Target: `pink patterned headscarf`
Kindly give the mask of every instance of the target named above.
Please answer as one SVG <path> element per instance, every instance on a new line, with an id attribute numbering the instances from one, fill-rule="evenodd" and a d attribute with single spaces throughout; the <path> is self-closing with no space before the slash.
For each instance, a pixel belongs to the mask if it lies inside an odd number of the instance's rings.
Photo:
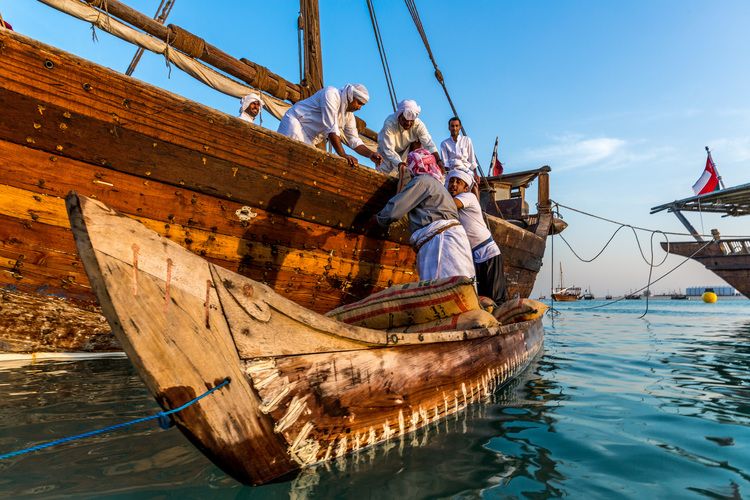
<path id="1" fill-rule="evenodd" d="M 442 173 L 433 155 L 427 150 L 423 148 L 419 148 L 409 153 L 407 160 L 407 166 L 412 176 L 423 175 L 429 175 L 436 179 L 442 183 L 444 178 Z"/>

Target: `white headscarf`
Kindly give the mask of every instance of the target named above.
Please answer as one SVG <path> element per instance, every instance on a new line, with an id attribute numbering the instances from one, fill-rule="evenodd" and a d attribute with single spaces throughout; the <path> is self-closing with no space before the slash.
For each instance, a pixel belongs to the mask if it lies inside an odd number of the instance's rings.
<path id="1" fill-rule="evenodd" d="M 349 103 L 353 101 L 355 98 L 364 104 L 369 101 L 369 93 L 366 87 L 362 84 L 348 84 L 340 89 L 341 98 L 339 114 L 343 122 L 343 118 L 346 112 Z"/>
<path id="2" fill-rule="evenodd" d="M 244 113 L 251 103 L 256 102 L 260 103 L 261 108 L 264 108 L 264 103 L 259 94 L 255 92 L 251 92 L 243 97 L 241 100 L 241 104 L 239 112 L 240 114 Z"/>
<path id="3" fill-rule="evenodd" d="M 446 177 L 445 184 L 447 189 L 450 179 L 455 177 L 458 178 L 466 183 L 470 190 L 474 182 L 474 174 L 469 171 L 465 169 L 460 167 L 456 167 L 449 171 Z"/>
<path id="4" fill-rule="evenodd" d="M 397 112 L 399 115 L 403 115 L 404 119 L 409 120 L 415 120 L 419 115 L 421 111 L 421 107 L 413 100 L 408 99 L 400 101 L 398 105 Z"/>

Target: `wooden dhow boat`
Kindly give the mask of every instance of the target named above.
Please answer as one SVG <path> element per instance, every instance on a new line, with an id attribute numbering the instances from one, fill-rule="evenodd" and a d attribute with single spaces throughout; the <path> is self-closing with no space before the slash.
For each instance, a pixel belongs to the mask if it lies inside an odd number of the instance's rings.
<path id="1" fill-rule="evenodd" d="M 712 229 L 712 239 L 706 241 L 681 212 L 690 212 L 717 213 L 734 217 L 750 215 L 750 184 L 744 184 L 693 197 L 678 200 L 652 208 L 651 215 L 665 210 L 674 214 L 696 240 L 691 242 L 662 242 L 662 247 L 666 252 L 690 258 L 702 264 L 733 287 L 745 297 L 750 298 L 750 237 L 722 237 L 718 229 Z"/>
<path id="2" fill-rule="evenodd" d="M 72 194 L 66 199 L 72 230 L 85 271 L 110 326 L 156 400 L 165 409 L 176 408 L 229 378 L 231 382 L 195 405 L 172 415 L 177 426 L 203 453 L 234 478 L 248 484 L 263 484 L 318 462 L 329 460 L 396 438 L 452 414 L 485 397 L 518 374 L 543 347 L 541 318 L 514 324 L 470 330 L 423 333 L 399 333 L 355 327 L 323 316 L 279 295 L 269 287 L 210 262 L 149 229 L 147 225 L 119 213 L 94 200 Z"/>
<path id="3" fill-rule="evenodd" d="M 394 284 L 416 280 L 415 257 L 402 226 L 385 233 L 366 224 L 396 191 L 396 181 L 367 167 L 351 168 L 340 158 L 77 57 L 5 29 L 0 31 L 0 202 L 0 351 L 28 352 L 121 350 L 102 317 L 71 236 L 63 199 L 70 189 L 94 197 L 221 267 L 262 282 L 281 295 L 312 311 L 324 312 Z M 317 0 L 303 0 L 305 51 L 304 83 L 292 83 L 249 60 L 237 60 L 178 26 L 164 26 L 117 1 L 42 0 L 47 4 L 77 15 L 118 36 L 136 31 L 131 40 L 150 50 L 163 50 L 176 65 L 199 76 L 213 70 L 209 84 L 223 78 L 222 91 L 239 95 L 252 87 L 262 90 L 270 108 L 282 109 L 322 88 Z M 509 296 L 528 297 L 541 264 L 548 235 L 553 227 L 549 198 L 549 167 L 509 175 L 503 186 L 505 198 L 524 205 L 525 190 L 537 179 L 537 213 L 525 213 L 513 222 L 489 215 L 491 233 L 503 251 Z M 360 122 L 362 137 L 376 137 Z"/>

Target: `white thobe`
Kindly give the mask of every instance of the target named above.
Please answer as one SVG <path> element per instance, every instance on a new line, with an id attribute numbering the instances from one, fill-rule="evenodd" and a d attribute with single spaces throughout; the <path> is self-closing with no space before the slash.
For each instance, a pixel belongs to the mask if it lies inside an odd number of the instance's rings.
<path id="1" fill-rule="evenodd" d="M 250 123 L 254 123 L 256 117 L 254 117 L 248 113 L 244 112 L 238 117 L 242 120 Z"/>
<path id="2" fill-rule="evenodd" d="M 294 104 L 284 115 L 278 129 L 279 133 L 308 144 L 315 145 L 327 138 L 329 133 L 334 133 L 340 136 L 352 150 L 363 143 L 358 134 L 354 113 L 341 111 L 341 93 L 339 89 L 330 86 L 320 90 L 308 98 Z"/>
<path id="3" fill-rule="evenodd" d="M 465 231 L 459 223 L 445 230 L 443 228 L 455 224 L 456 220 L 437 220 L 414 232 L 409 241 L 414 246 L 420 246 L 416 258 L 416 265 L 420 281 L 432 280 L 456 276 L 476 277 L 472 253 Z"/>
<path id="4" fill-rule="evenodd" d="M 422 147 L 433 153 L 437 153 L 438 151 L 426 127 L 420 119 L 415 119 L 412 127 L 407 130 L 403 129 L 398 122 L 398 114 L 394 113 L 385 120 L 383 127 L 378 134 L 378 152 L 383 157 L 383 161 L 377 169 L 381 172 L 388 174 L 393 174 L 398 175 L 398 166 L 400 162 L 405 162 L 408 155 L 410 144 L 417 140 L 422 144 Z"/>
<path id="5" fill-rule="evenodd" d="M 455 142 L 450 136 L 441 143 L 440 154 L 445 166 L 446 170 L 450 170 L 454 168 L 461 167 L 468 170 L 475 171 L 477 167 L 477 163 L 472 141 L 469 137 L 460 134 Z"/>

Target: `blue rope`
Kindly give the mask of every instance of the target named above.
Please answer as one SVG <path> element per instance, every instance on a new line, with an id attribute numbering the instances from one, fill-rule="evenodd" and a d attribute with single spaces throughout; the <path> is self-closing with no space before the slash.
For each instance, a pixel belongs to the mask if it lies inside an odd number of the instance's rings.
<path id="1" fill-rule="evenodd" d="M 6 459 L 76 440 L 90 437 L 101 434 L 110 432 L 141 423 L 156 419 L 158 419 L 160 424 L 164 429 L 170 426 L 167 417 L 172 414 L 179 412 L 194 404 L 205 397 L 230 383 L 231 379 L 226 378 L 219 384 L 203 393 L 199 396 L 176 408 L 167 411 L 163 411 L 151 416 L 145 417 L 95 430 L 45 443 L 0 455 L 0 460 Z"/>

